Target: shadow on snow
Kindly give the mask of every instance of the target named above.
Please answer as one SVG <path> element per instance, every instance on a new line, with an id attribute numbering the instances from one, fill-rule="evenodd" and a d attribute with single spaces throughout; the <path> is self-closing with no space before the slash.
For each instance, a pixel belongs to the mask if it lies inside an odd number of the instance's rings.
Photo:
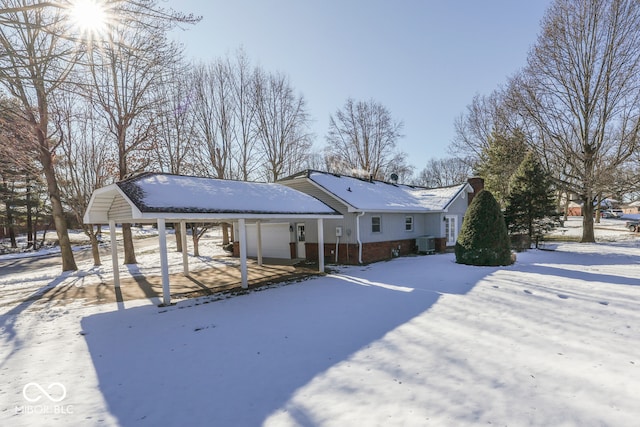
<path id="1" fill-rule="evenodd" d="M 466 271 L 464 281 L 451 281 L 447 270 L 454 267 L 451 258 L 443 256 L 432 271 L 416 271 L 415 259 L 395 259 L 393 269 L 399 273 L 392 280 L 376 279 L 376 275 L 384 277 L 385 262 L 374 266 L 345 268 L 339 273 L 293 286 L 287 286 L 211 303 L 206 298 L 187 301 L 166 310 L 148 306 L 94 315 L 82 320 L 82 327 L 99 380 L 100 388 L 112 415 L 118 418 L 120 425 L 167 425 L 205 420 L 207 425 L 259 426 L 271 414 L 284 407 L 295 391 L 335 365 L 349 359 L 354 353 L 430 308 L 443 293 L 465 294 L 483 277 L 493 273 L 497 269 L 456 266 Z M 313 420 L 301 420 L 302 424 L 313 424 Z"/>

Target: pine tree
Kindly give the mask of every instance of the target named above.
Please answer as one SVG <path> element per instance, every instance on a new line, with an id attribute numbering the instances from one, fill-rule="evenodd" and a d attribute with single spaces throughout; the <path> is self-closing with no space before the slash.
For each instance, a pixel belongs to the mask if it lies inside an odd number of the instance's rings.
<path id="1" fill-rule="evenodd" d="M 513 235 L 522 234 L 527 236 L 527 241 L 529 245 L 535 238 L 537 246 L 537 241 L 540 236 L 554 227 L 559 218 L 556 208 L 555 198 L 550 178 L 533 152 L 528 152 L 510 181 L 510 193 L 506 200 L 505 219 L 508 227 L 509 233 Z"/>
<path id="2" fill-rule="evenodd" d="M 485 188 L 492 193 L 500 205 L 504 207 L 506 204 L 506 199 L 509 193 L 509 182 L 511 177 L 515 172 L 518 166 L 522 161 L 526 152 L 526 147 L 525 138 L 523 132 L 516 129 L 512 134 L 506 134 L 493 132 L 489 138 L 488 146 L 482 153 L 480 162 L 477 168 L 479 174 L 485 181 Z"/>
<path id="3" fill-rule="evenodd" d="M 481 266 L 490 266 L 509 265 L 513 263 L 511 256 L 510 243 L 503 215 L 499 205 L 491 192 L 482 189 L 473 199 L 467 211 L 455 247 L 456 263 Z"/>

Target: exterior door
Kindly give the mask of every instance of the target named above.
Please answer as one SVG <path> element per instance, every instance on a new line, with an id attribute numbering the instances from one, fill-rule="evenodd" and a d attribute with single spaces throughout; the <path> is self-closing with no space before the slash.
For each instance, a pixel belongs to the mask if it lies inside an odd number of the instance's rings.
<path id="1" fill-rule="evenodd" d="M 297 223 L 296 226 L 296 231 L 297 253 L 297 258 L 306 258 L 305 241 L 306 241 L 305 228 L 305 223 Z"/>
<path id="2" fill-rule="evenodd" d="M 455 245 L 458 235 L 458 231 L 457 222 L 458 216 L 445 216 L 445 229 L 446 245 L 451 246 Z"/>

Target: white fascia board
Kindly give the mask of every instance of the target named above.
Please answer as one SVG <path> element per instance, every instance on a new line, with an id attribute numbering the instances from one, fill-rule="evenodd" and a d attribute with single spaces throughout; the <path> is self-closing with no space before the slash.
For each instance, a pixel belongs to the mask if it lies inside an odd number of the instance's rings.
<path id="1" fill-rule="evenodd" d="M 117 184 L 110 184 L 110 185 L 94 190 L 82 221 L 86 224 L 107 224 L 109 221 L 108 212 L 91 212 L 94 201 L 100 198 L 110 198 L 112 202 L 116 195 L 120 195 L 129 205 L 131 207 L 132 215 L 132 219 L 137 219 L 142 217 L 142 213 L 120 188 Z"/>
<path id="2" fill-rule="evenodd" d="M 155 222 L 157 219 L 162 218 L 168 221 L 179 221 L 183 220 L 188 221 L 198 222 L 219 221 L 245 219 L 246 220 L 275 220 L 298 219 L 343 219 L 343 215 L 331 214 L 279 214 L 223 213 L 216 214 L 210 213 L 181 213 L 160 212 L 156 213 L 142 213 L 140 217 L 134 219 L 146 222 Z"/>
<path id="3" fill-rule="evenodd" d="M 83 224 L 104 224 L 108 223 L 108 212 L 94 212 L 93 206 L 97 199 L 101 198 L 102 199 L 107 198 L 108 200 L 110 194 L 114 193 L 115 183 L 107 186 L 94 190 L 92 194 L 84 215 L 83 216 Z M 110 199 L 113 199 L 114 195 L 111 195 Z"/>
<path id="4" fill-rule="evenodd" d="M 392 214 L 429 214 L 440 213 L 444 210 L 430 210 L 426 209 L 414 210 L 409 210 L 387 209 L 366 209 L 365 212 L 373 214 L 377 213 Z M 362 212 L 362 209 L 355 212 Z"/>
<path id="5" fill-rule="evenodd" d="M 467 194 L 472 194 L 474 191 L 473 187 L 467 182 L 446 204 L 443 210 L 443 212 L 448 212 L 448 210 L 452 203 L 462 194 L 466 191 Z"/>

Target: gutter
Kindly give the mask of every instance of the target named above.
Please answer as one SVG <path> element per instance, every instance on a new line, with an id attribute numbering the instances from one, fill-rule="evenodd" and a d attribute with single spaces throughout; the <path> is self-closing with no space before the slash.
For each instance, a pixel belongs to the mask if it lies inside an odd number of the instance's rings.
<path id="1" fill-rule="evenodd" d="M 364 211 L 359 213 L 356 217 L 356 235 L 358 246 L 358 261 L 361 265 L 363 263 L 362 256 L 362 242 L 360 236 L 360 217 L 364 216 L 365 212 Z"/>

